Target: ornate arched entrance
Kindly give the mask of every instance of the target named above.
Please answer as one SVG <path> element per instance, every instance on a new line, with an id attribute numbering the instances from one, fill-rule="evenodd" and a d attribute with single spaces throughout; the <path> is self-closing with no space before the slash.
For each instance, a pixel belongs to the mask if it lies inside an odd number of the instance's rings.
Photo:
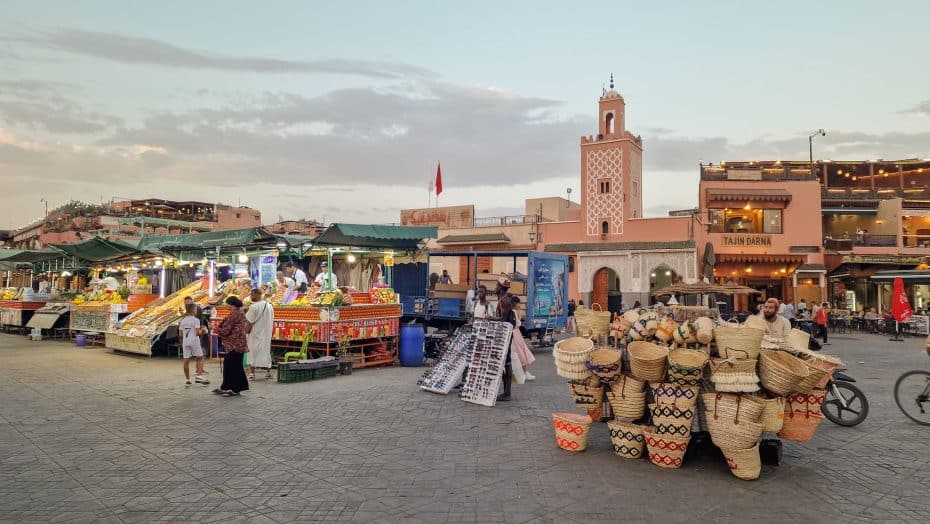
<path id="1" fill-rule="evenodd" d="M 620 279 L 617 273 L 612 269 L 607 267 L 603 267 L 595 272 L 593 279 L 592 293 L 591 298 L 592 304 L 597 303 L 605 310 L 615 311 L 617 312 L 621 311 L 621 302 L 622 296 Z"/>
<path id="2" fill-rule="evenodd" d="M 655 291 L 663 288 L 679 280 L 677 272 L 664 264 L 662 264 L 651 270 L 649 277 L 650 287 L 649 291 L 650 295 L 650 303 L 655 303 L 656 299 L 652 294 Z"/>

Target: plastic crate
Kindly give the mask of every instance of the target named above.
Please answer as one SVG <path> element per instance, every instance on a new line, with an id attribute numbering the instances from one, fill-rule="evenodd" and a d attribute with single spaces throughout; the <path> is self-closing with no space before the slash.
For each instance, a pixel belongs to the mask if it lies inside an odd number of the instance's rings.
<path id="1" fill-rule="evenodd" d="M 286 362 L 278 365 L 277 381 L 280 383 L 290 383 L 303 382 L 313 380 L 313 373 L 318 370 L 312 369 L 292 369 Z"/>
<path id="2" fill-rule="evenodd" d="M 320 379 L 334 376 L 337 374 L 338 366 L 329 366 L 311 370 L 313 375 L 312 380 Z"/>

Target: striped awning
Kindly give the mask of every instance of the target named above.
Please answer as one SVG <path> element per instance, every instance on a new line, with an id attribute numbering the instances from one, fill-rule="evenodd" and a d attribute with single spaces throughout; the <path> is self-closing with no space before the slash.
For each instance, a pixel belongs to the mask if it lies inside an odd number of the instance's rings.
<path id="1" fill-rule="evenodd" d="M 822 209 L 822 215 L 877 215 L 877 209 L 873 208 L 856 208 L 834 207 L 827 207 Z"/>
<path id="2" fill-rule="evenodd" d="M 787 191 L 783 189 L 707 189 L 708 200 L 725 201 L 750 201 L 748 202 L 763 201 L 790 202 L 791 198 L 791 194 Z"/>
<path id="3" fill-rule="evenodd" d="M 806 261 L 806 257 L 794 255 L 768 254 L 723 254 L 717 253 L 715 255 L 718 262 L 751 263 L 767 263 L 790 264 L 802 264 Z"/>

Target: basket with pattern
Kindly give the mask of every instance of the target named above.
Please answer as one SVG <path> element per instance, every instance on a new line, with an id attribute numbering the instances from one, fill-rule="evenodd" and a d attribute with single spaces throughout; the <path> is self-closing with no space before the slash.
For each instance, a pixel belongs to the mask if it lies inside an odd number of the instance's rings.
<path id="1" fill-rule="evenodd" d="M 638 379 L 643 381 L 656 383 L 662 382 L 666 375 L 667 359 L 669 351 L 667 347 L 649 342 L 643 341 L 635 341 L 628 344 L 628 350 L 630 358 L 630 367 L 632 375 Z"/>
<path id="2" fill-rule="evenodd" d="M 686 349 L 677 349 L 669 352 L 668 357 L 668 381 L 683 386 L 698 386 L 703 376 L 703 370 L 708 359 L 708 354 L 701 351 Z"/>
<path id="3" fill-rule="evenodd" d="M 658 315 L 652 311 L 648 311 L 641 313 L 636 322 L 634 322 L 629 331 L 629 334 L 632 339 L 639 341 L 651 338 L 656 332 L 658 328 L 659 320 Z"/>
<path id="4" fill-rule="evenodd" d="M 758 358 L 765 331 L 757 328 L 747 327 L 733 323 L 714 328 L 714 337 L 716 342 L 718 355 L 723 358 L 746 359 L 754 359 Z"/>
<path id="5" fill-rule="evenodd" d="M 622 352 L 618 350 L 609 348 L 596 349 L 589 353 L 586 368 L 602 382 L 607 383 L 612 383 L 621 377 L 622 358 Z"/>
<path id="6" fill-rule="evenodd" d="M 611 390 L 607 395 L 610 404 L 616 419 L 624 421 L 632 421 L 642 418 L 645 407 L 645 400 L 644 383 L 634 378 L 627 375 L 622 375 L 620 379 L 611 385 Z"/>
<path id="7" fill-rule="evenodd" d="M 589 353 L 594 350 L 594 343 L 589 339 L 581 337 L 573 337 L 562 340 L 556 343 L 553 350 L 553 358 L 555 362 L 557 374 L 562 377 L 574 380 L 583 380 L 592 375 L 586 366 Z"/>
<path id="8" fill-rule="evenodd" d="M 674 405 L 650 404 L 650 410 L 652 417 L 652 423 L 655 428 L 656 435 L 667 435 L 677 437 L 690 437 L 693 423 L 694 411 L 692 408 L 681 408 Z"/>
<path id="9" fill-rule="evenodd" d="M 727 359 L 711 358 L 710 363 L 710 380 L 717 392 L 738 393 L 750 393 L 759 391 L 759 378 L 756 372 L 757 359 Z"/>
<path id="10" fill-rule="evenodd" d="M 609 332 L 609 327 L 612 314 L 608 311 L 604 311 L 600 304 L 594 303 L 591 308 L 583 308 L 579 307 L 575 312 L 576 331 L 579 336 L 588 337 L 596 339 L 607 336 Z"/>
<path id="11" fill-rule="evenodd" d="M 624 458 L 633 459 L 637 459 L 642 457 L 644 446 L 644 441 L 643 426 L 619 420 L 614 420 L 607 423 L 609 430 L 613 449 L 616 455 Z"/>
<path id="12" fill-rule="evenodd" d="M 699 392 L 699 388 L 691 386 L 680 386 L 673 383 L 665 382 L 667 383 L 650 384 L 650 389 L 657 404 L 671 405 L 675 405 L 682 408 L 692 408 L 696 405 Z"/>
<path id="13" fill-rule="evenodd" d="M 784 351 L 765 351 L 760 354 L 759 361 L 759 377 L 763 387 L 768 391 L 776 395 L 784 396 L 796 390 L 797 386 L 809 375 L 808 367 L 799 359 Z"/>
<path id="14" fill-rule="evenodd" d="M 586 448 L 590 427 L 593 421 L 589 416 L 572 413 L 553 413 L 552 418 L 555 434 L 556 444 L 561 448 L 568 451 L 582 451 Z"/>
<path id="15" fill-rule="evenodd" d="M 804 442 L 810 440 L 814 435 L 817 429 L 824 417 L 819 411 L 813 411 L 804 409 L 800 410 L 792 410 L 787 403 L 783 427 L 777 434 L 781 439 L 799 442 Z"/>
<path id="16" fill-rule="evenodd" d="M 776 433 L 781 430 L 784 421 L 785 403 L 785 397 L 776 396 L 763 399 L 764 406 L 760 421 L 763 425 L 763 432 L 769 432 Z"/>
<path id="17" fill-rule="evenodd" d="M 798 392 L 789 394 L 785 398 L 785 403 L 786 409 L 795 410 L 807 410 L 819 412 L 825 400 L 826 391 L 821 389 L 814 389 L 807 393 L 802 393 Z"/>
<path id="18" fill-rule="evenodd" d="M 604 396 L 604 390 L 602 385 L 594 379 L 589 379 L 586 381 L 570 381 L 568 385 L 577 406 L 583 409 L 600 409 Z"/>
<path id="19" fill-rule="evenodd" d="M 751 447 L 743 449 L 726 449 L 722 450 L 730 470 L 733 475 L 743 480 L 754 480 L 758 478 L 761 472 L 761 458 L 758 444 Z"/>
<path id="20" fill-rule="evenodd" d="M 710 343 L 713 339 L 714 331 L 714 323 L 712 319 L 704 316 L 695 319 L 692 323 L 693 327 L 695 330 L 695 337 L 698 343 L 706 345 Z"/>
<path id="21" fill-rule="evenodd" d="M 650 461 L 656 465 L 665 468 L 680 468 L 690 440 L 690 436 L 686 437 L 676 437 L 669 435 L 662 435 L 656 434 L 654 428 L 645 428 L 644 433 L 645 443 Z"/>
<path id="22" fill-rule="evenodd" d="M 757 396 L 723 393 L 705 393 L 701 395 L 705 409 L 709 416 L 708 418 L 720 419 L 736 423 L 747 421 L 755 422 L 759 421 L 764 409 L 764 401 Z"/>

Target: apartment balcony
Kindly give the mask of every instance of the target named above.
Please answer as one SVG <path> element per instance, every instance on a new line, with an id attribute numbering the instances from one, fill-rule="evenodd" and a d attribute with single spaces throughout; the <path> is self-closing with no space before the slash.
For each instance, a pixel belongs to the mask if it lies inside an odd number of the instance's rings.
<path id="1" fill-rule="evenodd" d="M 930 199 L 930 188 L 909 188 L 905 189 L 899 188 L 846 188 L 824 187 L 822 190 L 822 199 L 825 201 L 837 200 L 838 201 L 877 201 L 892 198 L 902 198 L 906 200 L 919 200 Z"/>
<path id="2" fill-rule="evenodd" d="M 478 228 L 483 227 L 494 227 L 520 225 L 529 225 L 548 221 L 539 215 L 515 215 L 513 216 L 485 217 L 478 217 L 474 218 L 474 227 Z"/>
<path id="3" fill-rule="evenodd" d="M 824 248 L 829 251 L 844 252 L 851 252 L 857 250 L 854 248 L 865 248 L 869 247 L 892 248 L 897 247 L 897 235 L 877 235 L 867 234 L 865 235 L 858 235 L 854 238 L 846 237 L 834 238 L 828 235 L 824 239 Z M 926 240 L 930 241 L 930 237 Z"/>
<path id="4" fill-rule="evenodd" d="M 792 165 L 757 167 L 741 165 L 737 168 L 726 166 L 701 165 L 701 181 L 741 180 L 766 181 L 809 181 L 818 179 L 807 166 Z"/>

